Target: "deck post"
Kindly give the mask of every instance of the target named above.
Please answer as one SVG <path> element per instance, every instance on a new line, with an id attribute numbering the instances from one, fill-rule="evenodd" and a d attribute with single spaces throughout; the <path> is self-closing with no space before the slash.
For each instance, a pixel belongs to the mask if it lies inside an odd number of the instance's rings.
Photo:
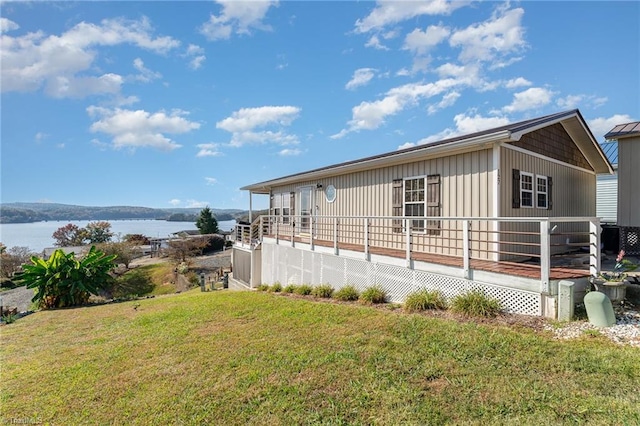
<path id="1" fill-rule="evenodd" d="M 463 270 L 465 279 L 469 279 L 470 275 L 470 253 L 469 249 L 470 245 L 469 236 L 470 221 L 463 220 Z"/>
<path id="2" fill-rule="evenodd" d="M 310 217 L 310 250 L 313 251 L 314 249 L 314 236 L 315 222 L 314 217 L 312 214 Z"/>
<path id="3" fill-rule="evenodd" d="M 336 255 L 338 255 L 338 218 L 334 216 L 333 231 L 334 253 Z"/>
<path id="4" fill-rule="evenodd" d="M 548 293 L 549 291 L 550 263 L 550 224 L 548 219 L 540 219 L 540 261 L 541 283 L 541 292 Z"/>
<path id="5" fill-rule="evenodd" d="M 366 260 L 369 260 L 369 219 L 365 217 L 364 222 L 364 255 Z"/>
<path id="6" fill-rule="evenodd" d="M 406 255 L 406 259 L 407 267 L 410 268 L 411 266 L 411 232 L 410 225 L 409 227 L 410 222 L 407 218 L 403 219 L 405 230 L 406 236 L 405 234 Z"/>
<path id="7" fill-rule="evenodd" d="M 590 219 L 589 223 L 590 243 L 590 276 L 596 276 L 600 273 L 601 263 L 601 252 L 600 229 L 600 219 L 596 217 Z"/>
<path id="8" fill-rule="evenodd" d="M 276 217 L 275 228 L 276 244 L 279 244 L 279 222 L 277 218 Z"/>

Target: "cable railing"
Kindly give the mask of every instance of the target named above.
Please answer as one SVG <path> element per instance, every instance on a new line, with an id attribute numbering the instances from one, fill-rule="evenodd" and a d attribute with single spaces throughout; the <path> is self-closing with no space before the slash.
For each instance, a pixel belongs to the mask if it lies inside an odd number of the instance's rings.
<path id="1" fill-rule="evenodd" d="M 448 259 L 463 268 L 465 277 L 469 278 L 469 271 L 480 262 L 504 262 L 525 264 L 539 267 L 541 281 L 548 284 L 552 267 L 574 267 L 588 264 L 590 275 L 598 274 L 600 267 L 600 224 L 598 218 L 587 217 L 525 218 L 440 217 L 338 216 L 266 216 L 261 216 L 251 225 L 236 225 L 236 244 L 247 247 L 254 247 L 265 238 L 274 239 L 276 243 L 287 242 L 293 245 L 306 244 L 311 251 L 321 246 L 338 254 L 345 250 L 363 253 L 368 259 L 373 255 L 385 255 L 404 258 L 408 266 L 417 261 L 427 262 L 437 258 L 442 262 Z"/>

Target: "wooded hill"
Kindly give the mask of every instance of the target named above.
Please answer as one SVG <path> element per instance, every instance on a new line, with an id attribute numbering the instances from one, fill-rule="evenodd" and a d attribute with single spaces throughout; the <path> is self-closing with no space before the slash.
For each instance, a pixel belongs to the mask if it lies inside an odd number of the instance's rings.
<path id="1" fill-rule="evenodd" d="M 176 221 L 195 221 L 202 208 L 173 208 L 163 209 L 133 206 L 119 206 L 97 207 L 71 205 L 52 203 L 1 203 L 0 208 L 0 223 L 27 223 L 52 220 L 53 221 L 76 220 L 117 220 L 140 219 L 150 219 Z M 211 208 L 212 212 L 218 221 L 234 220 L 247 214 L 246 210 L 232 209 L 217 209 Z"/>

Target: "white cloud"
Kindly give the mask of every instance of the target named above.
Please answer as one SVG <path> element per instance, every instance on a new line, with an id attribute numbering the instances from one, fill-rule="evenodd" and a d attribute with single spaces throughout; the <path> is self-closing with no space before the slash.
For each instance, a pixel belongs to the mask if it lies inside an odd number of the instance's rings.
<path id="1" fill-rule="evenodd" d="M 197 45 L 189 44 L 186 51 L 182 56 L 189 59 L 189 67 L 195 70 L 199 69 L 202 65 L 202 64 L 206 59 L 205 52 L 203 48 Z"/>
<path id="2" fill-rule="evenodd" d="M 169 201 L 169 205 L 170 204 L 174 206 L 177 206 L 181 204 L 181 200 L 179 199 L 173 199 Z"/>
<path id="3" fill-rule="evenodd" d="M 190 199 L 186 201 L 186 208 L 203 208 L 208 207 L 209 203 L 205 201 L 199 201 L 191 199 Z"/>
<path id="4" fill-rule="evenodd" d="M 43 132 L 37 132 L 34 138 L 35 138 L 36 142 L 41 142 L 45 139 L 49 137 L 49 135 Z"/>
<path id="5" fill-rule="evenodd" d="M 388 91 L 383 99 L 371 102 L 364 102 L 352 108 L 352 119 L 347 123 L 348 127 L 331 136 L 332 139 L 337 139 L 342 137 L 351 132 L 363 130 L 369 130 L 376 129 L 385 122 L 386 117 L 394 115 L 398 113 L 406 108 L 417 104 L 419 100 L 436 96 L 457 85 L 457 81 L 453 79 L 443 79 L 434 83 L 422 84 L 414 83 L 408 84 L 394 88 Z"/>
<path id="6" fill-rule="evenodd" d="M 368 84 L 375 75 L 376 69 L 370 68 L 360 68 L 355 71 L 351 80 L 346 84 L 345 89 L 352 90 L 358 87 Z"/>
<path id="7" fill-rule="evenodd" d="M 560 108 L 565 109 L 574 109 L 586 98 L 582 95 L 568 95 L 563 98 L 557 99 L 556 103 Z"/>
<path id="8" fill-rule="evenodd" d="M 184 111 L 175 110 L 168 114 L 163 111 L 152 113 L 142 110 L 129 110 L 118 108 L 110 109 L 102 107 L 91 106 L 86 109 L 90 117 L 99 119 L 91 125 L 90 130 L 95 133 L 100 132 L 112 136 L 112 144 L 114 148 L 128 147 L 133 149 L 143 147 L 150 147 L 166 151 L 172 150 L 180 147 L 180 145 L 164 134 L 182 134 L 199 128 L 200 124 L 186 119 Z"/>
<path id="9" fill-rule="evenodd" d="M 144 62 L 139 57 L 133 60 L 133 65 L 136 70 L 141 73 L 133 77 L 138 81 L 145 82 L 149 82 L 156 79 L 163 77 L 159 72 L 155 72 L 149 69 L 144 66 Z"/>
<path id="10" fill-rule="evenodd" d="M 6 18 L 2 17 L 0 17 L 0 32 L 3 33 L 19 29 L 20 27 L 18 24 Z"/>
<path id="11" fill-rule="evenodd" d="M 212 186 L 216 184 L 219 181 L 216 178 L 208 177 L 203 178 L 205 179 L 206 185 Z"/>
<path id="12" fill-rule="evenodd" d="M 455 128 L 448 128 L 437 134 L 424 138 L 417 142 L 417 144 L 424 144 L 464 135 L 470 134 L 497 127 L 503 126 L 509 124 L 510 120 L 505 117 L 496 116 L 492 117 L 484 117 L 477 114 L 473 116 L 471 116 L 464 114 L 459 114 L 454 117 Z"/>
<path id="13" fill-rule="evenodd" d="M 505 87 L 509 89 L 522 87 L 531 86 L 532 84 L 531 82 L 522 77 L 518 77 L 518 78 L 508 80 L 505 84 Z"/>
<path id="14" fill-rule="evenodd" d="M 298 118 L 301 109 L 293 106 L 264 106 L 255 108 L 244 108 L 234 112 L 231 116 L 224 119 L 216 123 L 216 127 L 232 133 L 232 137 L 230 145 L 238 147 L 247 144 L 259 144 L 273 142 L 281 145 L 294 144 L 300 143 L 295 135 L 291 135 L 284 132 L 281 128 L 291 125 L 294 120 Z M 277 131 L 269 130 L 255 130 L 266 127 L 277 128 Z"/>
<path id="15" fill-rule="evenodd" d="M 449 43 L 453 47 L 458 47 L 462 48 L 459 58 L 462 62 L 489 61 L 502 57 L 508 54 L 521 51 L 526 45 L 524 38 L 524 30 L 520 23 L 525 10 L 519 8 L 508 10 L 500 7 L 498 11 L 490 20 L 477 24 L 472 25 L 462 30 L 456 31 L 451 35 Z"/>
<path id="16" fill-rule="evenodd" d="M 376 35 L 374 35 L 369 38 L 369 40 L 365 43 L 365 47 L 371 47 L 378 50 L 389 50 L 389 48 L 381 43 L 380 38 Z"/>
<path id="17" fill-rule="evenodd" d="M 604 140 L 604 135 L 614 128 L 615 126 L 632 122 L 637 121 L 637 120 L 626 114 L 616 114 L 610 117 L 599 117 L 591 120 L 587 120 L 587 123 L 593 134 L 598 140 Z"/>
<path id="18" fill-rule="evenodd" d="M 403 49 L 408 50 L 420 55 L 424 55 L 447 38 L 450 34 L 450 30 L 448 28 L 441 26 L 432 26 L 434 25 L 428 27 L 426 31 L 422 31 L 417 29 L 408 34 L 405 38 Z"/>
<path id="19" fill-rule="evenodd" d="M 444 95 L 442 99 L 439 103 L 435 104 L 429 106 L 427 110 L 430 115 L 433 114 L 442 109 L 453 105 L 461 95 L 458 91 L 454 91 Z"/>
<path id="20" fill-rule="evenodd" d="M 124 44 L 131 44 L 137 47 L 163 54 L 178 46 L 180 42 L 170 37 L 153 37 L 152 28 L 148 19 L 144 17 L 136 21 L 120 19 L 106 19 L 97 24 L 81 22 L 59 36 L 53 35 L 47 36 L 41 31 L 14 37 L 3 34 L 1 40 L 1 64 L 2 91 L 35 91 L 44 86 L 47 94 L 54 97 L 80 97 L 96 94 L 111 94 L 119 92 L 123 80 L 120 75 L 109 73 L 101 75 L 91 75 L 96 68 L 94 63 L 98 54 L 97 47 Z M 82 78 L 77 75 L 83 73 Z"/>
<path id="21" fill-rule="evenodd" d="M 397 23 L 423 15 L 448 15 L 455 10 L 468 4 L 469 2 L 458 0 L 451 1 L 443 0 L 430 0 L 426 1 L 379 1 L 376 6 L 368 16 L 363 19 L 358 19 L 355 25 L 357 33 L 365 33 L 374 30 L 379 30 L 388 25 Z"/>
<path id="22" fill-rule="evenodd" d="M 301 154 L 301 150 L 297 149 L 291 149 L 287 148 L 282 150 L 279 152 L 279 155 L 284 156 L 296 156 Z"/>
<path id="23" fill-rule="evenodd" d="M 555 93 L 545 88 L 533 87 L 521 92 L 514 94 L 514 99 L 512 103 L 501 110 L 510 113 L 521 111 L 525 111 L 542 107 L 550 103 Z"/>
<path id="24" fill-rule="evenodd" d="M 230 38 L 233 33 L 240 34 L 250 34 L 252 29 L 267 31 L 271 30 L 270 26 L 262 22 L 271 6 L 278 6 L 278 1 L 265 0 L 255 1 L 219 0 L 215 2 L 222 6 L 222 10 L 219 16 L 211 14 L 210 19 L 201 26 L 200 32 L 211 41 Z"/>
<path id="25" fill-rule="evenodd" d="M 208 144 L 199 144 L 196 146 L 200 149 L 199 152 L 195 155 L 198 157 L 219 156 L 224 155 L 219 150 L 219 144 L 210 143 Z"/>

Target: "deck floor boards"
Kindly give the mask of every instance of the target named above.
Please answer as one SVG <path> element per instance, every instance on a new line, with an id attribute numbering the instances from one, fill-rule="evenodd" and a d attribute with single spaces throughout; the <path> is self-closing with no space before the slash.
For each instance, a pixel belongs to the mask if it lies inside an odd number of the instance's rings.
<path id="1" fill-rule="evenodd" d="M 536 265 L 516 262 L 500 261 L 493 261 L 478 259 L 470 259 L 470 268 L 472 269 L 515 276 L 534 279 L 541 279 L 540 266 Z M 411 259 L 418 261 L 443 265 L 461 268 L 463 267 L 463 261 L 462 257 L 420 252 L 411 252 Z M 550 268 L 550 280 L 557 280 L 583 278 L 589 276 L 589 269 L 580 269 L 557 267 Z M 369 249 L 370 254 L 380 255 L 398 258 L 405 258 L 406 254 L 405 250 L 370 246 Z M 338 243 L 338 250 L 347 250 L 360 252 L 364 253 L 364 246 L 356 244 Z M 325 247 L 334 247 L 333 241 L 319 240 L 313 240 L 314 245 Z M 309 238 L 303 239 L 299 237 L 295 237 L 294 242 L 309 244 Z M 291 241 L 290 237 L 282 240 Z M 272 235 L 267 237 L 276 237 Z"/>

